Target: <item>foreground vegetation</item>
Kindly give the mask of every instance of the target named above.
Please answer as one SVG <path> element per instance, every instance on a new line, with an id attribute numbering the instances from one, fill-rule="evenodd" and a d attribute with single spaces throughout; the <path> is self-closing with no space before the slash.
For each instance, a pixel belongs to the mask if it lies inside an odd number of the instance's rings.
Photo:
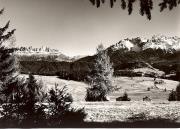
<path id="1" fill-rule="evenodd" d="M 114 127 L 115 125 L 121 127 L 125 126 L 130 127 L 134 125 L 140 124 L 140 127 L 151 122 L 155 124 L 160 123 L 168 122 L 167 126 L 171 125 L 179 120 L 179 103 L 166 103 L 162 102 L 162 98 L 166 100 L 169 93 L 173 88 L 177 88 L 175 92 L 171 92 L 169 96 L 173 101 L 179 101 L 180 87 L 176 87 L 177 82 L 160 79 L 160 80 L 149 78 L 140 77 L 140 80 L 132 76 L 124 78 L 127 81 L 113 79 L 113 68 L 107 52 L 101 47 L 103 46 L 98 47 L 98 52 L 94 61 L 91 71 L 88 71 L 91 76 L 84 74 L 89 70 L 87 67 L 83 67 L 83 72 L 79 70 L 80 75 L 75 75 L 76 71 L 71 71 L 72 67 L 78 69 L 79 65 L 75 67 L 70 65 L 71 69 L 67 68 L 70 74 L 63 73 L 64 67 L 59 68 L 67 80 L 74 78 L 82 81 L 85 79 L 86 84 L 80 82 L 75 85 L 72 83 L 71 87 L 67 85 L 70 81 L 63 80 L 65 85 L 62 85 L 56 82 L 63 81 L 57 78 L 57 77 L 50 81 L 50 77 L 46 77 L 46 82 L 53 84 L 53 87 L 44 84 L 45 80 L 36 81 L 36 77 L 30 73 L 27 77 L 19 77 L 19 67 L 18 62 L 14 54 L 14 47 L 8 47 L 5 43 L 8 41 L 13 42 L 13 35 L 15 30 L 7 31 L 10 22 L 8 22 L 4 27 L 0 28 L 0 84 L 0 102 L 1 106 L 0 115 L 0 127 L 6 128 L 15 127 L 60 127 L 91 127 L 97 125 L 100 127 Z M 151 102 L 142 102 L 145 100 L 151 101 L 148 96 L 143 96 L 147 94 L 153 96 L 152 100 L 160 99 L 161 101 L 157 103 Z M 74 90 L 75 97 L 70 94 L 67 87 Z M 140 97 L 140 101 L 134 101 L 136 97 Z M 113 100 L 120 101 L 130 101 L 128 102 L 113 102 Z M 41 70 L 41 72 L 48 74 L 49 72 Z M 1 15 L 4 10 L 2 9 L 0 12 Z M 45 67 L 50 71 L 49 66 Z M 77 96 L 82 99 L 76 99 Z M 33 71 L 31 66 L 30 72 Z M 92 102 L 84 102 L 88 100 Z M 81 102 L 76 100 L 83 100 Z M 95 102 L 93 101 L 102 101 L 100 102 Z M 103 102 L 108 101 L 110 102 Z"/>

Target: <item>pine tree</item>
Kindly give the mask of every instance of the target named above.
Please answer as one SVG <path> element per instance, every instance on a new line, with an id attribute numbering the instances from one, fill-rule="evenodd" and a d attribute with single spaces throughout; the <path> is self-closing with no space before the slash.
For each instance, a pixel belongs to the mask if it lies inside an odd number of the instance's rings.
<path id="1" fill-rule="evenodd" d="M 153 10 L 154 2 L 154 1 L 158 1 L 156 0 L 128 0 L 119 0 L 121 3 L 121 7 L 123 10 L 127 9 L 130 16 L 131 13 L 132 15 L 133 8 L 133 4 L 134 6 L 135 2 L 139 1 L 140 9 L 140 15 L 144 16 L 145 14 L 150 21 L 151 19 L 151 11 Z M 176 7 L 180 4 L 180 0 L 162 0 L 159 2 L 160 12 L 161 12 L 168 8 L 170 10 L 171 10 L 175 7 Z M 97 8 L 101 6 L 101 4 L 103 4 L 106 2 L 104 1 L 108 1 L 110 2 L 110 6 L 111 8 L 114 7 L 114 3 L 115 4 L 117 0 L 93 0 L 89 0 L 93 5 L 97 7 Z"/>
<path id="2" fill-rule="evenodd" d="M 11 21 L 8 21 L 5 26 L 0 28 L 0 95 L 1 93 L 0 97 L 2 101 L 3 98 L 3 101 L 8 100 L 8 97 L 13 95 L 12 93 L 14 90 L 14 84 L 16 80 L 15 78 L 16 78 L 18 72 L 17 61 L 14 54 L 14 48 L 8 45 L 10 44 L 7 43 L 12 43 L 14 42 L 13 37 L 15 30 L 15 29 L 8 31 L 9 26 L 10 22 Z M 0 15 L 2 15 L 4 11 L 4 9 L 0 10 Z"/>
<path id="3" fill-rule="evenodd" d="M 172 90 L 169 95 L 168 101 L 176 101 L 176 92 L 173 90 Z"/>
<path id="4" fill-rule="evenodd" d="M 27 79 L 26 84 L 23 88 L 22 91 L 22 96 L 21 110 L 22 116 L 23 118 L 21 124 L 24 127 L 35 127 L 39 125 L 39 127 L 42 123 L 43 125 L 42 121 L 45 121 L 46 117 L 44 110 L 46 107 L 46 106 L 40 103 L 43 94 L 42 87 L 39 85 L 38 85 L 37 81 L 32 74 L 29 74 L 29 78 Z M 39 102 L 39 105 L 36 104 Z M 45 122 L 44 124 L 46 124 Z"/>
<path id="5" fill-rule="evenodd" d="M 113 70 L 111 62 L 110 64 L 110 59 L 102 44 L 100 44 L 97 49 L 97 56 L 94 68 L 94 70 L 89 80 L 90 82 L 91 87 L 87 89 L 87 93 L 86 100 L 89 101 L 102 101 L 106 100 L 106 96 L 113 90 L 112 82 Z"/>
<path id="6" fill-rule="evenodd" d="M 180 83 L 176 88 L 176 100 L 179 101 L 180 101 Z"/>
<path id="7" fill-rule="evenodd" d="M 57 86 L 59 85 L 55 84 L 55 89 L 51 89 L 49 92 L 49 100 L 50 106 L 49 110 L 50 114 L 48 121 L 50 126 L 53 127 L 60 127 L 69 126 L 67 127 L 74 125 L 74 124 L 79 125 L 83 120 L 86 116 L 86 114 L 83 108 L 81 109 L 76 109 L 71 107 L 71 105 L 73 101 L 72 96 L 66 92 L 67 90 L 66 86 L 65 85 L 62 89 L 58 89 Z M 68 124 L 71 123 L 71 125 Z"/>

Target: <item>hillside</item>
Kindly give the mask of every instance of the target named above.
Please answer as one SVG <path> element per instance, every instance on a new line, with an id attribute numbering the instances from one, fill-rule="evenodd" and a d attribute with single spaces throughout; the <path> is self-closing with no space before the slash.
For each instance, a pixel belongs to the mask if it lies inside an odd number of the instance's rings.
<path id="1" fill-rule="evenodd" d="M 56 83 L 60 89 L 64 86 L 68 88 L 67 92 L 71 94 L 73 98 L 74 102 L 73 102 L 72 106 L 77 108 L 78 107 L 84 108 L 87 114 L 85 121 L 91 122 L 95 121 L 96 122 L 102 122 L 107 121 L 105 122 L 116 121 L 126 121 L 130 117 L 136 115 L 140 116 L 144 114 L 148 118 L 157 118 L 157 117 L 174 119 L 175 118 L 179 118 L 179 102 L 168 102 L 167 99 L 169 94 L 172 89 L 175 89 L 179 82 L 163 79 L 159 79 L 164 82 L 161 84 L 157 84 L 155 88 L 153 78 L 145 77 L 136 77 L 132 78 L 126 77 L 121 77 L 113 78 L 113 85 L 117 87 L 116 91 L 110 94 L 110 101 L 106 102 L 85 102 L 86 89 L 88 85 L 82 82 L 78 82 L 76 81 L 59 79 L 57 76 L 43 76 L 35 75 L 36 80 L 43 82 L 43 90 L 47 92 L 49 89 L 54 88 Z M 116 99 L 117 97 L 122 96 L 125 91 L 126 91 L 131 99 L 131 101 L 126 101 L 117 102 Z M 146 96 L 150 97 L 153 101 L 141 101 Z M 21 75 L 21 77 L 29 77 L 26 75 Z M 150 87 L 150 91 L 147 91 L 148 87 Z M 165 87 L 167 91 L 164 91 Z"/>
<path id="2" fill-rule="evenodd" d="M 122 40 L 115 44 L 110 46 L 105 50 L 107 51 L 115 71 L 115 75 L 125 75 L 120 71 L 125 70 L 127 75 L 127 70 L 132 71 L 136 73 L 135 69 L 139 69 L 144 68 L 147 72 L 152 71 L 150 76 L 154 76 L 154 74 L 158 73 L 162 73 L 163 71 L 167 74 L 169 74 L 173 71 L 177 72 L 180 68 L 180 54 L 179 50 L 180 46 L 179 37 L 169 37 L 156 35 L 149 39 L 144 39 L 139 37 L 131 39 L 126 39 Z M 84 57 L 78 56 L 73 59 L 64 55 L 57 50 L 52 50 L 47 48 L 38 50 L 32 47 L 27 49 L 18 49 L 17 54 L 20 60 L 21 72 L 26 73 L 32 72 L 33 74 L 48 75 L 57 75 L 61 78 L 77 80 L 83 80 L 92 72 L 93 66 L 94 60 L 95 62 L 96 55 L 92 56 L 86 56 Z"/>
<path id="3" fill-rule="evenodd" d="M 113 92 L 109 95 L 111 100 L 112 101 L 116 101 L 116 98 L 120 96 L 122 96 L 125 91 L 127 92 L 132 101 L 138 101 L 142 100 L 143 97 L 148 96 L 154 101 L 159 101 L 159 100 L 163 101 L 167 101 L 168 96 L 171 90 L 176 88 L 176 87 L 179 83 L 176 81 L 169 80 L 163 79 L 159 79 L 157 80 L 162 80 L 163 83 L 161 84 L 156 84 L 158 85 L 154 86 L 154 79 L 149 77 L 132 77 L 134 78 L 126 77 L 114 77 L 112 81 L 113 82 L 113 86 L 117 87 L 116 88 L 115 92 Z M 43 87 L 45 91 L 48 91 L 48 89 L 54 88 L 56 82 L 58 84 L 58 88 L 62 88 L 63 86 L 67 86 L 69 94 L 70 93 L 71 93 L 75 101 L 76 102 L 81 101 L 85 101 L 86 89 L 88 86 L 88 84 L 81 82 L 69 80 L 60 79 L 56 76 L 47 76 L 35 75 L 35 77 L 38 81 L 42 81 L 44 86 L 45 87 Z M 23 74 L 21 77 L 28 77 L 28 76 Z M 146 90 L 150 87 L 150 91 Z M 166 92 L 164 91 L 165 87 L 167 91 Z"/>

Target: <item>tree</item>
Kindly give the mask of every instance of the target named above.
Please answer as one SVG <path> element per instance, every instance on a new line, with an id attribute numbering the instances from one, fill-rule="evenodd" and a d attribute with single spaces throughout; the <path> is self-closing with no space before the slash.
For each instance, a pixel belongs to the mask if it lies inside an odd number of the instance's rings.
<path id="1" fill-rule="evenodd" d="M 151 19 L 151 12 L 153 8 L 153 5 L 154 1 L 152 0 L 118 0 L 119 1 L 121 2 L 121 7 L 123 10 L 127 9 L 130 16 L 130 14 L 131 14 L 133 10 L 133 6 L 135 2 L 139 1 L 140 7 L 140 15 L 144 16 L 145 14 L 150 21 Z M 176 7 L 180 4 L 180 0 L 161 0 L 161 2 L 159 2 L 160 12 L 164 11 L 164 9 L 169 8 L 169 10 L 171 10 L 175 7 Z M 93 5 L 97 7 L 97 8 L 101 6 L 101 4 L 104 4 L 106 0 L 89 0 Z M 109 0 L 110 2 L 110 7 L 112 8 L 117 0 L 110 0 Z M 156 1 L 158 0 L 154 0 Z"/>
<path id="2" fill-rule="evenodd" d="M 14 48 L 8 47 L 7 41 L 8 42 L 13 41 L 11 42 L 14 42 L 14 40 L 12 41 L 12 40 L 15 29 L 11 30 L 12 31 L 7 31 L 9 27 L 10 21 L 8 21 L 5 26 L 0 28 L 0 86 L 1 100 L 3 95 L 6 99 L 7 101 L 7 97 L 13 94 L 11 94 L 14 89 L 13 85 L 11 84 L 15 82 L 15 79 L 17 75 L 17 61 L 14 55 Z M 0 15 L 2 15 L 4 11 L 4 9 L 1 9 L 0 11 Z"/>
<path id="3" fill-rule="evenodd" d="M 176 101 L 176 92 L 173 90 L 172 90 L 169 95 L 168 101 Z"/>
<path id="4" fill-rule="evenodd" d="M 39 85 L 38 85 L 37 81 L 32 74 L 29 74 L 29 78 L 26 80 L 26 84 L 23 88 L 22 103 L 21 107 L 23 115 L 23 120 L 22 122 L 24 126 L 29 127 L 27 126 L 32 127 L 30 126 L 35 125 L 42 124 L 41 120 L 45 120 L 46 115 L 45 114 L 44 110 L 45 106 L 41 104 L 37 105 L 37 102 L 41 102 L 41 99 L 43 94 L 42 87 Z"/>
<path id="5" fill-rule="evenodd" d="M 59 85 L 55 84 L 55 89 L 51 89 L 49 92 L 49 98 L 50 108 L 49 110 L 50 114 L 48 122 L 51 127 L 59 127 L 70 126 L 82 124 L 83 121 L 86 116 L 86 114 L 83 108 L 81 109 L 76 109 L 71 107 L 71 105 L 73 101 L 72 96 L 66 92 L 67 90 L 66 86 L 65 85 L 62 89 L 58 89 L 57 86 Z M 71 125 L 68 124 L 72 123 L 71 124 Z"/>
<path id="6" fill-rule="evenodd" d="M 124 92 L 123 96 L 116 98 L 116 101 L 130 101 L 131 100 L 128 96 L 127 92 Z"/>
<path id="7" fill-rule="evenodd" d="M 104 45 L 100 44 L 97 49 L 97 56 L 93 72 L 89 80 L 91 87 L 87 89 L 86 101 L 102 101 L 106 100 L 107 95 L 113 90 L 112 82 L 113 70 L 111 62 L 110 64 L 110 59 L 107 53 L 107 51 L 105 51 L 103 46 Z"/>
<path id="8" fill-rule="evenodd" d="M 176 88 L 176 100 L 179 101 L 180 101 L 180 82 L 179 84 Z"/>

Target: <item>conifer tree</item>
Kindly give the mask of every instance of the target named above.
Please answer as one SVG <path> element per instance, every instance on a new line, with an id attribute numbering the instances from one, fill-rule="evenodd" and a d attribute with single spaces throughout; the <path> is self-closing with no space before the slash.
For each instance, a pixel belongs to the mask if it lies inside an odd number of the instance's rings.
<path id="1" fill-rule="evenodd" d="M 180 101 L 180 83 L 176 88 L 176 100 L 179 101 Z"/>
<path id="2" fill-rule="evenodd" d="M 13 36 L 15 31 L 15 29 L 8 31 L 9 26 L 10 22 L 11 21 L 8 21 L 5 26 L 0 28 L 0 95 L 1 93 L 0 97 L 2 100 L 3 96 L 2 98 L 3 95 L 8 101 L 8 97 L 13 95 L 12 92 L 14 91 L 14 87 L 13 83 L 15 83 L 17 74 L 18 72 L 17 61 L 14 54 L 14 48 L 9 45 L 8 43 L 12 42 L 10 41 L 14 42 L 14 40 L 12 41 Z M 4 9 L 0 10 L 0 15 L 2 15 L 4 11 Z"/>
<path id="3" fill-rule="evenodd" d="M 176 92 L 172 90 L 169 95 L 168 101 L 176 101 Z"/>
<path id="4" fill-rule="evenodd" d="M 38 107 L 37 102 L 40 102 L 40 98 L 43 98 L 41 97 L 43 93 L 43 92 L 40 85 L 38 85 L 37 81 L 32 74 L 29 74 L 29 78 L 27 79 L 26 84 L 23 88 L 23 94 L 22 103 L 23 103 L 21 107 L 23 115 L 23 122 L 22 122 L 24 126 L 31 127 L 31 125 L 37 126 L 38 124 L 42 124 L 42 121 L 45 120 L 46 115 L 45 114 L 44 110 L 45 106 L 41 104 Z"/>
<path id="5" fill-rule="evenodd" d="M 130 14 L 132 14 L 133 9 L 133 5 L 138 1 L 139 3 L 140 8 L 140 12 L 139 12 L 142 16 L 146 15 L 149 20 L 151 20 L 151 11 L 152 11 L 154 6 L 154 2 L 157 1 L 159 2 L 160 12 L 161 12 L 168 8 L 170 10 L 171 10 L 175 7 L 176 7 L 180 4 L 180 0 L 154 0 L 154 1 L 152 0 L 89 0 L 92 4 L 98 8 L 103 4 L 108 1 L 110 3 L 110 7 L 113 8 L 115 3 L 120 1 L 121 5 L 120 3 L 122 9 L 125 10 L 127 9 L 130 16 Z"/>
<path id="6" fill-rule="evenodd" d="M 113 70 L 111 62 L 110 64 L 110 59 L 102 44 L 100 44 L 97 49 L 97 56 L 93 72 L 89 80 L 90 82 L 91 87 L 87 89 L 87 93 L 86 100 L 89 101 L 102 101 L 106 100 L 106 96 L 113 90 L 112 82 Z"/>
<path id="7" fill-rule="evenodd" d="M 67 89 L 65 85 L 62 89 L 59 89 L 57 88 L 58 84 L 55 84 L 55 89 L 51 89 L 49 92 L 49 96 L 50 108 L 49 107 L 50 115 L 48 121 L 50 126 L 53 127 L 59 127 L 70 126 L 75 124 L 79 125 L 83 120 L 86 116 L 86 114 L 83 108 L 81 109 L 76 109 L 71 107 L 71 105 L 73 101 L 72 97 L 69 93 L 65 92 L 67 91 Z M 71 125 L 68 124 L 71 123 Z"/>

